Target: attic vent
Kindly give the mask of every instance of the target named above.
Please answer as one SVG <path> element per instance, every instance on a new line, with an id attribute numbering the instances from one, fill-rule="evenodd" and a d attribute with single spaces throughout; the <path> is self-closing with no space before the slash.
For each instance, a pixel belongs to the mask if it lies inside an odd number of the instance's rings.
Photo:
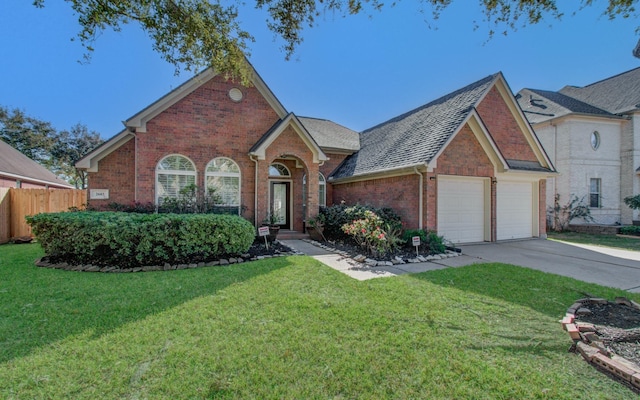
<path id="1" fill-rule="evenodd" d="M 229 90 L 229 96 L 232 101 L 237 102 L 241 101 L 243 97 L 243 95 L 242 91 L 237 88 L 233 88 Z"/>

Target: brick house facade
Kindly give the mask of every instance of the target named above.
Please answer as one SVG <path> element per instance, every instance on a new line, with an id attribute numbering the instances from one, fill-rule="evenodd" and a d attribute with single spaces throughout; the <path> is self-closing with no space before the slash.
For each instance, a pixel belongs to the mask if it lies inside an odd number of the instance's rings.
<path id="1" fill-rule="evenodd" d="M 226 182 L 238 197 L 229 197 L 242 216 L 258 226 L 269 213 L 277 209 L 280 225 L 287 230 L 303 231 L 305 218 L 314 216 L 322 204 L 357 203 L 391 207 L 401 215 L 406 227 L 433 229 L 450 236 L 453 242 L 493 241 L 507 238 L 509 213 L 524 212 L 527 226 L 513 237 L 544 236 L 545 178 L 555 171 L 526 121 L 501 74 L 493 75 L 411 112 L 359 134 L 330 121 L 296 116 L 287 112 L 256 72 L 249 87 L 242 87 L 207 70 L 127 120 L 123 131 L 84 157 L 76 166 L 90 172 L 90 204 L 97 206 L 111 202 L 159 203 L 176 182 L 191 182 L 202 189 L 212 182 Z M 527 197 L 527 207 L 512 211 L 500 197 L 502 192 Z M 418 129 L 402 131 L 403 122 L 417 122 Z M 457 214 L 445 207 L 462 199 Z M 476 188 L 474 193 L 454 192 L 467 186 Z M 464 233 L 476 218 L 475 233 Z M 215 169 L 220 162 L 231 166 L 230 170 Z M 179 165 L 179 171 L 165 172 L 169 165 Z M 463 215 L 460 221 L 449 223 L 456 214 Z"/>

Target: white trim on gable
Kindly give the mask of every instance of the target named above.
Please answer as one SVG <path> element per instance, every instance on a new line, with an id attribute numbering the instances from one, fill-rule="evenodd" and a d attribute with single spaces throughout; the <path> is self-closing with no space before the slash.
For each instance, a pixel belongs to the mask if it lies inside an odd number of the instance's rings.
<path id="1" fill-rule="evenodd" d="M 130 118 L 124 122 L 127 127 L 135 130 L 135 132 L 146 132 L 146 123 L 218 75 L 212 68 L 208 68 L 192 78 Z M 287 111 L 255 70 L 249 62 L 251 69 L 251 74 L 250 81 L 268 102 L 280 118 L 284 118 L 287 114 Z"/>
<path id="2" fill-rule="evenodd" d="M 550 170 L 556 170 L 534 131 L 524 114 L 507 83 L 501 71 L 498 78 L 494 84 L 514 118 L 521 132 L 523 132 L 524 136 L 539 162 L 542 166 Z M 481 99 L 478 104 L 482 101 Z"/>
<path id="3" fill-rule="evenodd" d="M 135 135 L 127 130 L 124 130 L 118 134 L 102 144 L 75 163 L 76 168 L 90 172 L 98 172 L 98 162 L 110 154 L 135 137 Z"/>
<path id="4" fill-rule="evenodd" d="M 258 160 L 265 160 L 267 148 L 282 134 L 287 127 L 291 126 L 311 151 L 313 155 L 313 163 L 321 163 L 328 160 L 328 158 L 303 125 L 294 114 L 291 113 L 278 124 L 261 142 L 255 149 L 249 153 L 250 156 L 257 157 Z"/>
<path id="5" fill-rule="evenodd" d="M 126 126 L 126 129 L 105 142 L 100 146 L 87 154 L 76 163 L 76 167 L 91 172 L 98 172 L 98 162 L 134 137 L 136 132 L 146 132 L 146 123 L 218 75 L 211 67 L 198 74 L 175 89 L 122 123 Z M 250 81 L 262 95 L 280 118 L 285 118 L 288 114 L 286 110 L 250 63 L 251 71 L 251 76 Z"/>
<path id="6" fill-rule="evenodd" d="M 449 137 L 447 141 L 439 150 L 428 164 L 428 172 L 432 172 L 437 166 L 437 159 L 442 154 L 457 135 L 466 125 L 468 125 L 481 146 L 493 165 L 496 173 L 501 173 L 507 171 L 509 168 L 508 163 L 499 150 L 482 121 L 476 110 L 474 109 L 469 113 L 467 117 L 459 126 L 456 132 Z"/>

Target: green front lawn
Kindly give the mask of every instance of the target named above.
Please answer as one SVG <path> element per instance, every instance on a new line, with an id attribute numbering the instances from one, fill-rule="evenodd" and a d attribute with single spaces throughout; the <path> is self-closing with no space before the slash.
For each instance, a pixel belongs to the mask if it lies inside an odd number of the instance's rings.
<path id="1" fill-rule="evenodd" d="M 503 264 L 486 264 L 362 282 L 350 278 L 308 257 L 294 256 L 223 267 L 131 274 L 76 273 L 33 267 L 33 260 L 43 254 L 37 244 L 0 246 L 0 399 L 62 398 L 85 399 L 107 398 L 168 399 L 186 398 L 289 399 L 421 398 L 426 399 L 532 399 L 632 399 L 638 396 L 585 363 L 580 356 L 567 351 L 572 342 L 558 324 L 567 307 L 586 293 L 609 298 L 623 294 L 640 302 L 640 296 L 545 273 Z"/>
<path id="2" fill-rule="evenodd" d="M 622 237 L 614 235 L 599 235 L 571 232 L 564 232 L 560 233 L 554 232 L 548 232 L 548 238 L 550 239 L 599 246 L 619 248 L 629 250 L 640 251 L 640 238 L 628 237 Z"/>

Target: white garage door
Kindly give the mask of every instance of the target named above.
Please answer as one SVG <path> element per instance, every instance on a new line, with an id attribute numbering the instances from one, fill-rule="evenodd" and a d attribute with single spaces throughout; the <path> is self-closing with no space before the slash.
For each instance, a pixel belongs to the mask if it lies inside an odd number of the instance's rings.
<path id="1" fill-rule="evenodd" d="M 437 215 L 438 227 L 438 234 L 443 236 L 448 240 L 454 243 L 461 243 L 480 242 L 485 240 L 485 183 L 483 179 L 445 177 L 439 176 L 437 185 L 438 189 L 438 211 Z"/>
<path id="2" fill-rule="evenodd" d="M 499 181 L 497 185 L 496 201 L 497 215 L 497 240 L 524 238 L 533 237 L 533 186 L 531 182 L 507 182 Z"/>

